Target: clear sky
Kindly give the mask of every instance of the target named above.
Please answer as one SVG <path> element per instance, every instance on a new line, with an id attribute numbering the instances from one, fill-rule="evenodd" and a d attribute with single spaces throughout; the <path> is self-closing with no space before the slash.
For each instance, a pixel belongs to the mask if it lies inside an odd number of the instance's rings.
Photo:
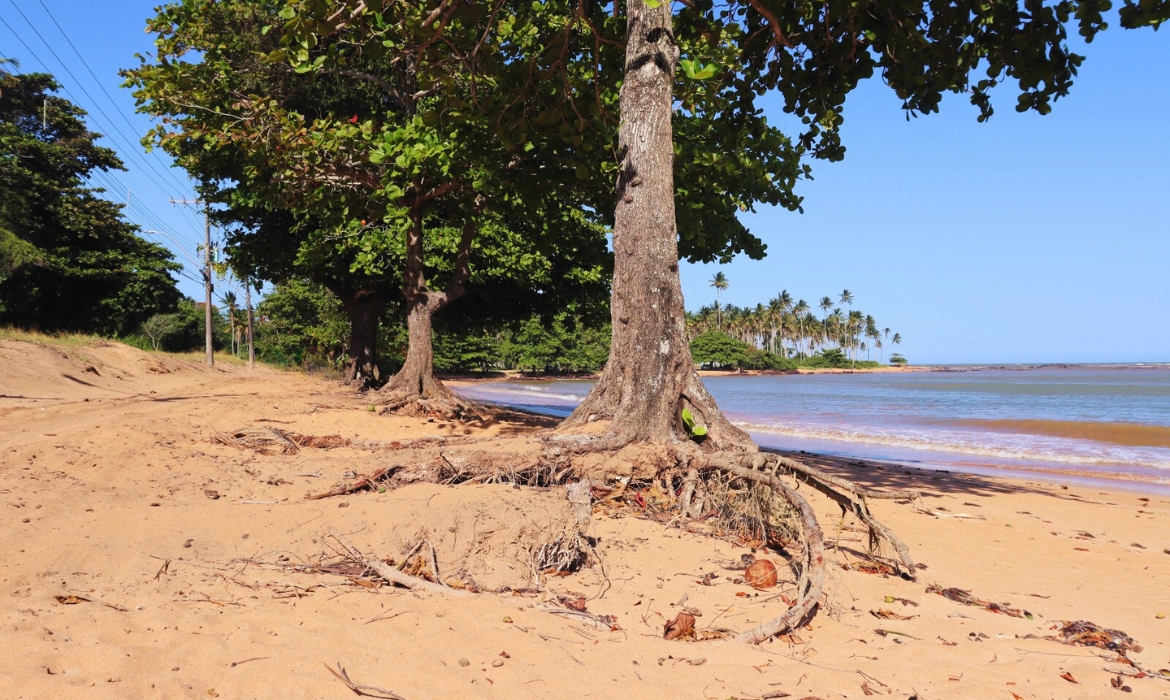
<path id="1" fill-rule="evenodd" d="M 732 283 L 722 300 L 744 306 L 766 301 L 783 289 L 811 303 L 848 287 L 856 297 L 855 305 L 906 338 L 900 349 L 913 363 L 1170 361 L 1170 31 L 1128 31 L 1113 27 L 1080 51 L 1088 56 L 1070 96 L 1056 103 L 1052 115 L 1016 114 L 1014 94 L 1002 88 L 995 97 L 998 112 L 989 123 L 977 124 L 975 111 L 961 95 L 945 100 L 941 114 L 906 120 L 894 95 L 876 80 L 855 91 L 846 106 L 843 136 L 849 152 L 842 163 L 813 162 L 814 180 L 801 183 L 805 214 L 769 209 L 744 216 L 749 226 L 769 244 L 769 256 L 761 262 L 741 258 L 722 268 Z M 143 155 L 136 140 L 150 125 L 134 113 L 130 92 L 119 87 L 118 69 L 135 65 L 134 53 L 153 49 L 143 27 L 157 0 L 0 0 L 0 56 L 20 58 L 22 69 L 52 71 L 91 115 L 95 129 L 109 135 L 131 171 L 113 176 L 111 191 L 121 200 L 130 189 L 130 217 L 147 229 L 164 229 L 183 242 L 191 257 L 203 232 L 197 214 L 168 204 L 168 199 L 194 196 L 180 170 L 168 170 L 164 154 Z M 683 265 L 684 292 L 692 311 L 714 300 L 708 281 L 718 265 Z M 791 124 L 774 101 L 767 113 L 782 128 Z M 186 276 L 181 282 L 184 293 L 200 297 L 202 288 Z M 73 75 L 67 73 L 21 15 L 21 10 Z M 76 54 L 47 13 L 51 13 L 77 49 Z"/>

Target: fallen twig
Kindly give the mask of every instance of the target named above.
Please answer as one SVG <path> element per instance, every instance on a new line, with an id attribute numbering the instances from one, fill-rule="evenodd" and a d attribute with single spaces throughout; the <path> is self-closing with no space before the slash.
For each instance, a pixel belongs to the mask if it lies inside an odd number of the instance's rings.
<path id="1" fill-rule="evenodd" d="M 343 667 L 338 662 L 336 671 L 327 664 L 323 664 L 328 671 L 340 680 L 352 691 L 357 695 L 366 697 L 381 698 L 385 700 L 406 700 L 392 691 L 370 686 L 357 684 L 352 681 Z"/>

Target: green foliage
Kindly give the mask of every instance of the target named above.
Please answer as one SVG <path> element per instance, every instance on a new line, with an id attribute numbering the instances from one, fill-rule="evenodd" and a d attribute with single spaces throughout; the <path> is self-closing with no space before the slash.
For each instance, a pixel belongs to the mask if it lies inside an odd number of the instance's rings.
<path id="1" fill-rule="evenodd" d="M 521 323 L 515 331 L 505 335 L 505 339 L 501 344 L 500 358 L 505 367 L 531 371 L 547 372 L 579 372 L 600 369 L 609 355 L 610 327 L 589 324 L 582 317 L 562 311 L 546 321 L 535 315 Z"/>
<path id="2" fill-rule="evenodd" d="M 689 409 L 684 407 L 681 412 L 680 418 L 689 437 L 697 442 L 701 442 L 707 437 L 708 433 L 707 425 L 697 424 L 692 412 Z"/>
<path id="3" fill-rule="evenodd" d="M 846 97 L 861 81 L 877 76 L 896 93 L 908 115 L 936 113 L 945 93 L 967 94 L 983 122 L 992 115 L 991 91 L 1002 83 L 1018 86 L 1016 111 L 1051 112 L 1052 102 L 1067 95 L 1084 57 L 1070 51 L 1069 29 L 1078 31 L 1086 43 L 1107 26 L 1102 14 L 1111 8 L 1111 0 L 1059 0 L 1055 3 L 960 0 L 951 3 L 835 0 L 819 3 L 736 0 L 728 10 L 701 3 L 693 13 L 744 26 L 742 82 L 748 87 L 777 90 L 784 99 L 784 109 L 801 119 L 806 126 L 799 143 L 813 156 L 838 161 L 845 153 L 840 134 Z M 1142 0 L 1138 6 L 1127 0 L 1122 25 L 1156 24 L 1166 16 L 1166 0 Z"/>
<path id="4" fill-rule="evenodd" d="M 909 364 L 905 357 L 898 353 L 895 353 L 890 356 L 889 361 L 890 365 L 903 366 Z"/>
<path id="5" fill-rule="evenodd" d="M 718 331 L 709 331 L 693 338 L 690 343 L 690 349 L 693 360 L 700 365 L 709 365 L 719 368 L 743 367 L 748 361 L 747 352 L 749 348 L 748 343 L 738 340 Z"/>
<path id="6" fill-rule="evenodd" d="M 0 323 L 47 330 L 122 335 L 134 332 L 140 323 L 155 314 L 174 310 L 181 296 L 170 273 L 180 269 L 167 250 L 136 235 L 136 228 L 121 218 L 120 206 L 94 196 L 94 191 L 86 186 L 86 178 L 95 171 L 122 169 L 113 151 L 96 145 L 97 134 L 88 131 L 82 119 L 84 111 L 55 94 L 58 84 L 46 74 L 12 74 L 0 70 Z"/>
<path id="7" fill-rule="evenodd" d="M 502 13 L 492 42 L 482 46 L 473 84 L 468 65 L 453 54 L 481 37 L 475 23 L 448 22 L 445 41 L 432 41 L 433 29 L 420 21 L 428 10 L 418 3 L 370 6 L 372 14 L 344 29 L 313 22 L 323 3 L 186 0 L 162 7 L 148 25 L 157 36 L 158 53 L 126 74 L 142 110 L 165 120 L 147 139 L 170 153 L 203 184 L 203 197 L 221 205 L 214 216 L 229 229 L 228 246 L 237 274 L 275 281 L 312 277 L 344 300 L 371 295 L 391 307 L 391 321 L 401 314 L 407 254 L 406 233 L 416 227 L 425 233 L 423 271 L 428 291 L 439 291 L 454 277 L 465 221 L 477 218 L 480 231 L 471 246 L 467 298 L 442 314 L 466 321 L 510 321 L 571 306 L 600 307 L 608 295 L 609 258 L 603 225 L 581 205 L 580 164 L 605 160 L 604 154 L 574 155 L 558 121 L 514 119 L 526 106 L 501 98 L 528 75 L 497 53 L 528 34 Z M 366 43 L 365 21 L 376 21 L 379 40 Z M 526 124 L 523 135 L 511 130 Z"/>
<path id="8" fill-rule="evenodd" d="M 346 350 L 349 340 L 349 323 L 341 302 L 323 286 L 302 278 L 294 278 L 275 285 L 273 289 L 259 304 L 256 315 L 261 321 L 256 324 L 255 341 L 257 357 L 272 364 L 293 365 L 307 367 L 341 367 L 347 356 Z"/>

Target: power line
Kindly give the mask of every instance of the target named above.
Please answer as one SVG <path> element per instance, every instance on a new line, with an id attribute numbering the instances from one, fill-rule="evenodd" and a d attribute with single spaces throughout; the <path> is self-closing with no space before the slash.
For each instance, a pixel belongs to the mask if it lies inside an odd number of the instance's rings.
<path id="1" fill-rule="evenodd" d="M 17 11 L 70 78 L 75 82 L 77 86 L 109 124 L 111 131 L 116 132 L 125 142 L 127 155 L 133 155 L 136 159 L 140 159 L 139 155 L 130 144 L 134 143 L 133 139 L 125 135 L 115 124 L 72 72 L 19 7 L 14 0 L 8 0 Z M 33 56 L 37 60 L 43 65 L 48 66 L 23 40 L 7 22 L 0 16 L 0 20 L 9 29 Z M 145 166 L 161 177 L 167 177 L 152 161 L 139 160 L 139 164 Z M 165 192 L 159 183 L 152 180 L 161 191 Z M 62 86 L 67 94 L 73 97 L 70 91 Z M 180 184 L 180 191 L 187 188 Z M 178 182 L 172 173 L 171 179 Z M 113 139 L 112 134 L 106 134 Z"/>
<path id="2" fill-rule="evenodd" d="M 66 41 L 111 105 L 133 133 L 137 129 L 121 110 L 69 37 L 46 5 L 43 0 L 38 0 L 40 5 Z M 165 163 L 159 163 L 164 166 L 164 171 L 181 189 L 187 187 L 180 182 L 170 170 L 166 168 Z M 16 0 L 10 0 L 14 5 Z"/>

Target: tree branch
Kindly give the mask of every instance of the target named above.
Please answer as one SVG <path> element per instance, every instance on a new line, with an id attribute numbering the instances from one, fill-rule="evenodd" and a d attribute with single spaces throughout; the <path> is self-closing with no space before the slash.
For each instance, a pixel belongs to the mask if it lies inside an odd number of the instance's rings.
<path id="1" fill-rule="evenodd" d="M 773 44 L 778 43 L 789 49 L 794 48 L 788 37 L 783 32 L 777 17 L 774 13 L 763 6 L 763 0 L 748 0 L 750 5 L 764 18 L 771 28 L 774 38 Z"/>
<path id="2" fill-rule="evenodd" d="M 434 295 L 428 302 L 435 304 L 436 310 L 463 296 L 466 292 L 466 285 L 470 277 L 470 251 L 472 243 L 479 232 L 479 217 L 482 212 L 484 201 L 483 196 L 477 196 L 473 210 L 466 220 L 458 248 L 456 260 L 452 277 L 442 293 Z"/>

